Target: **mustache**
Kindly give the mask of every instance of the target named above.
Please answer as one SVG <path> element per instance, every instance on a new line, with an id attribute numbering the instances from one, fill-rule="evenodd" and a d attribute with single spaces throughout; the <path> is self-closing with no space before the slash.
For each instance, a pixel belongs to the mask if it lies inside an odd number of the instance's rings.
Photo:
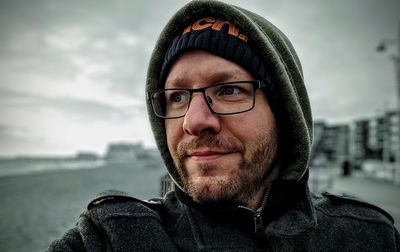
<path id="1" fill-rule="evenodd" d="M 220 149 L 229 152 L 244 152 L 244 147 L 232 139 L 224 139 L 220 137 L 208 133 L 195 138 L 188 142 L 183 142 L 178 145 L 177 152 L 178 156 L 181 158 L 185 157 L 188 152 L 201 148 Z"/>

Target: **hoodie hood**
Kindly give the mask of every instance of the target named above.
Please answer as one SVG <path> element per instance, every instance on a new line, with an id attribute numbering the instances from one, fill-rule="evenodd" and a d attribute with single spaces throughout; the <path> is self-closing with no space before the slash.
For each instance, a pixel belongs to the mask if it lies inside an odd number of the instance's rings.
<path id="1" fill-rule="evenodd" d="M 196 0 L 190 2 L 178 11 L 169 21 L 161 33 L 151 57 L 147 74 L 146 93 L 164 86 L 160 78 L 165 55 L 170 45 L 177 35 L 181 34 L 185 27 L 192 22 L 206 16 L 216 16 L 232 22 L 241 29 L 245 30 L 249 40 L 271 76 L 273 86 L 272 95 L 267 93 L 268 99 L 272 100 L 272 110 L 275 116 L 279 133 L 280 149 L 279 154 L 281 163 L 279 179 L 298 181 L 307 179 L 307 170 L 312 141 L 312 118 L 310 105 L 304 81 L 301 65 L 296 53 L 288 38 L 277 28 L 263 17 L 241 8 L 218 1 Z M 147 109 L 155 139 L 159 150 L 170 175 L 177 187 L 183 190 L 180 178 L 168 149 L 164 124 L 164 120 L 159 118 L 154 115 L 149 99 L 147 99 Z"/>

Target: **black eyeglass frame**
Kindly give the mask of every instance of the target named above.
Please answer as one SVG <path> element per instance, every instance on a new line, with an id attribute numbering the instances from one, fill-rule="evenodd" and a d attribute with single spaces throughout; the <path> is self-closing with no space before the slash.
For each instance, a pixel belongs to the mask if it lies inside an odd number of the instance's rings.
<path id="1" fill-rule="evenodd" d="M 243 113 L 249 111 L 253 109 L 255 105 L 255 94 L 257 89 L 263 89 L 267 87 L 265 83 L 259 80 L 246 80 L 244 81 L 236 81 L 219 83 L 209 86 L 201 88 L 189 89 L 181 88 L 161 89 L 157 89 L 152 91 L 148 91 L 146 96 L 151 105 L 154 115 L 162 119 L 175 119 L 180 118 L 185 116 L 188 109 L 192 100 L 192 94 L 197 92 L 201 92 L 209 108 L 214 114 L 221 115 L 229 115 Z M 253 94 L 253 102 L 250 108 L 243 111 L 235 112 L 227 112 L 229 113 L 223 112 L 224 113 L 214 111 L 209 102 L 205 93 L 206 89 L 214 87 L 219 85 L 230 84 L 234 84 L 237 83 L 251 83 L 254 91 Z M 179 116 L 172 117 L 168 117 L 161 115 L 157 114 L 152 101 L 152 95 L 160 91 L 165 91 L 168 90 L 181 90 L 188 91 L 190 96 L 189 95 L 189 100 L 186 111 L 183 115 Z"/>

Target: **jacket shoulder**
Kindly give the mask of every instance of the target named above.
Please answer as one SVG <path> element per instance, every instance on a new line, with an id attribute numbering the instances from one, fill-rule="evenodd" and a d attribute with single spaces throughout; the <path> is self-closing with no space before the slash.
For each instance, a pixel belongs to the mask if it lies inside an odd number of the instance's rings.
<path id="1" fill-rule="evenodd" d="M 104 220 L 112 218 L 123 217 L 151 217 L 159 219 L 159 212 L 162 207 L 162 203 L 161 199 L 142 200 L 135 197 L 131 196 L 124 192 L 118 191 L 107 191 L 102 193 L 92 200 L 90 202 L 87 206 L 86 214 L 95 219 L 100 220 Z"/>
<path id="2" fill-rule="evenodd" d="M 346 218 L 350 218 L 361 221 L 370 222 L 378 222 L 390 225 L 392 226 L 394 223 L 392 216 L 387 212 L 381 208 L 375 205 L 368 203 L 357 198 L 349 195 L 340 194 L 336 194 L 329 192 L 323 192 L 321 196 L 314 196 L 314 203 L 316 210 L 326 215 L 331 217 Z"/>
<path id="3" fill-rule="evenodd" d="M 317 224 L 316 228 L 312 233 L 311 242 L 322 251 L 399 251 L 399 234 L 394 225 L 393 218 L 385 211 L 379 207 L 363 201 L 351 196 L 336 194 L 326 192 L 318 196 L 313 196 L 313 201 L 317 218 Z"/>
<path id="4" fill-rule="evenodd" d="M 148 205 L 160 205 L 161 203 L 161 199 L 159 198 L 154 198 L 149 200 L 145 200 L 139 199 L 128 194 L 128 193 L 121 191 L 112 190 L 108 190 L 99 194 L 99 195 L 89 202 L 88 206 L 88 210 L 94 207 L 109 203 L 126 202 L 132 202 L 130 201 L 139 202 Z"/>

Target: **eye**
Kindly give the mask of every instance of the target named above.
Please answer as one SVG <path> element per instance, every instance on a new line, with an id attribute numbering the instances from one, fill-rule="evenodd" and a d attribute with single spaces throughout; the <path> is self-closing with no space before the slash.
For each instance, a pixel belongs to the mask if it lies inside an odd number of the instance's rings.
<path id="1" fill-rule="evenodd" d="M 171 102 L 179 102 L 183 99 L 182 98 L 181 94 L 177 93 L 174 93 L 171 97 L 171 99 L 170 97 Z"/>
<path id="2" fill-rule="evenodd" d="M 243 92 L 242 88 L 236 86 L 230 85 L 226 85 L 221 87 L 218 93 L 218 95 L 232 95 L 239 94 L 239 93 Z"/>
<path id="3" fill-rule="evenodd" d="M 168 95 L 168 102 L 172 104 L 183 103 L 188 99 L 188 94 L 186 92 L 182 91 L 174 91 Z"/>

